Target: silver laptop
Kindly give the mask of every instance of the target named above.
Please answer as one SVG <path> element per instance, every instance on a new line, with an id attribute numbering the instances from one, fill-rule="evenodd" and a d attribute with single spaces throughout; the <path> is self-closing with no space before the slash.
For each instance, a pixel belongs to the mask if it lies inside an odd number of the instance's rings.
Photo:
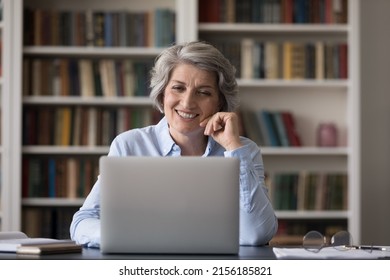
<path id="1" fill-rule="evenodd" d="M 213 157 L 111 157 L 103 156 L 100 160 L 101 202 L 101 252 L 106 253 L 210 254 L 237 254 L 239 249 L 239 160 L 235 158 Z"/>

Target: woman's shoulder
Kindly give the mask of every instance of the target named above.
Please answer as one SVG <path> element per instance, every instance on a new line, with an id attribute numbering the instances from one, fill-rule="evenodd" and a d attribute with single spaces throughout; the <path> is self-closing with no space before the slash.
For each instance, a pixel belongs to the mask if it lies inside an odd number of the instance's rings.
<path id="1" fill-rule="evenodd" d="M 134 128 L 123 132 L 117 135 L 111 144 L 110 149 L 110 154 L 115 155 L 123 156 L 128 155 L 143 155 L 147 154 L 152 150 L 156 149 L 153 147 L 159 146 L 155 139 L 156 139 L 155 126 L 151 125 L 146 127 L 138 128 Z"/>
<path id="2" fill-rule="evenodd" d="M 123 132 L 118 135 L 117 138 L 122 139 L 136 139 L 143 138 L 148 139 L 146 138 L 153 139 L 158 138 L 159 135 L 166 134 L 165 130 L 169 129 L 165 118 L 162 118 L 157 124 L 153 124 L 151 125 L 138 128 L 133 128 L 129 130 Z"/>

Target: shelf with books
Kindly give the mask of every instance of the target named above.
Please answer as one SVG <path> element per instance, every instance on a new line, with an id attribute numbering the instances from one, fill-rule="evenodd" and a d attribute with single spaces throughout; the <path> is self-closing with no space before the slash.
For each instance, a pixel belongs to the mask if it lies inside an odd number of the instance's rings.
<path id="1" fill-rule="evenodd" d="M 129 129 L 157 123 L 161 116 L 159 112 L 151 107 L 150 104 L 142 105 L 110 103 L 106 104 L 101 102 L 96 103 L 78 104 L 66 103 L 55 104 L 23 105 L 23 131 L 22 135 L 23 143 L 22 152 L 25 153 L 69 153 L 73 154 L 80 153 L 99 153 L 103 152 L 117 134 Z"/>
<path id="2" fill-rule="evenodd" d="M 75 0 L 63 1 L 29 0 L 16 0 L 19 6 L 14 17 L 23 19 L 23 44 L 19 54 L 22 58 L 23 75 L 19 75 L 22 87 L 19 98 L 21 113 L 17 117 L 20 121 L 21 131 L 19 137 L 22 141 L 19 173 L 21 178 L 19 198 L 22 212 L 22 229 L 31 226 L 30 216 L 42 220 L 46 219 L 45 209 L 49 209 L 52 214 L 48 221 L 55 224 L 62 211 L 73 212 L 81 205 L 88 191 L 80 193 L 80 189 L 92 187 L 97 175 L 87 183 L 82 175 L 71 176 L 74 180 L 64 180 L 69 184 L 65 187 L 59 175 L 64 173 L 75 172 L 74 165 L 85 169 L 83 161 L 88 159 L 95 160 L 94 171 L 97 167 L 96 162 L 100 156 L 108 153 L 110 142 L 115 135 L 127 129 L 155 123 L 162 115 L 152 108 L 152 103 L 148 96 L 148 73 L 155 57 L 167 46 L 176 41 L 185 41 L 195 39 L 196 15 L 191 7 L 196 7 L 196 0 L 156 0 L 134 1 Z M 80 129 L 86 122 L 79 119 L 79 111 L 88 112 L 88 125 L 88 129 Z M 52 141 L 61 134 L 61 139 L 68 139 L 67 143 Z M 85 142 L 75 141 L 82 132 Z M 97 123 L 98 116 L 108 121 Z M 62 75 L 59 75 L 59 62 L 62 66 Z M 51 234 L 58 234 L 58 229 L 54 228 Z M 48 170 L 58 170 L 55 175 Z M 38 175 L 29 176 L 35 171 Z M 124 122 L 130 116 L 130 122 Z M 99 128 L 106 127 L 105 132 Z M 38 225 L 42 222 L 35 219 Z M 95 71 L 91 76 L 91 69 Z"/>
<path id="3" fill-rule="evenodd" d="M 74 213 L 80 207 L 76 204 L 71 206 L 71 203 L 65 205 L 61 203 L 57 204 L 49 204 L 45 201 L 35 201 L 39 203 L 32 203 L 33 205 L 24 206 L 23 208 L 21 217 L 22 221 L 22 229 L 24 233 L 28 234 L 29 237 L 40 237 L 64 239 L 70 239 L 69 230 L 69 225 L 72 219 Z M 43 203 L 43 207 L 40 203 Z"/>
<path id="4" fill-rule="evenodd" d="M 124 8 L 109 6 L 102 1 L 95 1 L 93 6 L 83 7 L 77 3 L 69 3 L 67 7 L 60 7 L 57 3 L 50 7 L 47 2 L 43 7 L 30 1 L 24 8 L 24 40 L 26 45 L 43 46 L 67 46 L 128 47 L 132 46 L 139 47 L 161 47 L 166 46 L 175 41 L 175 1 L 154 3 L 154 6 L 147 6 L 154 1 L 144 1 L 144 6 L 129 5 Z"/>
<path id="5" fill-rule="evenodd" d="M 81 56 L 71 58 L 62 56 L 38 57 L 34 57 L 26 56 L 23 61 L 23 96 L 62 97 L 139 97 L 143 97 L 148 96 L 149 91 L 148 84 L 148 73 L 152 65 L 154 57 L 141 58 L 126 57 L 116 58 L 112 58 L 101 56 L 90 58 L 85 58 Z"/>
<path id="6" fill-rule="evenodd" d="M 293 120 L 290 130 L 294 130 L 300 139 L 301 145 L 294 145 L 304 148 L 316 148 L 320 150 L 327 147 L 319 146 L 318 135 L 322 123 L 333 123 L 337 130 L 334 136 L 337 143 L 333 148 L 344 149 L 348 149 L 348 125 L 350 121 L 347 113 L 351 95 L 347 92 L 350 88 L 321 88 L 282 87 L 260 88 L 252 87 L 250 88 L 240 88 L 241 96 L 241 113 L 243 121 L 244 130 L 247 130 L 247 135 L 261 145 L 262 147 L 267 148 L 272 145 L 265 141 L 261 142 L 267 135 L 267 131 L 261 131 L 265 126 L 262 121 L 261 112 L 266 111 L 270 112 L 275 115 L 288 113 L 292 115 Z M 332 151 L 332 149 L 325 149 L 321 151 Z M 256 138 L 260 139 L 258 142 Z"/>
<path id="7" fill-rule="evenodd" d="M 301 171 L 299 172 L 277 172 L 273 174 L 268 174 L 269 178 L 269 183 L 268 185 L 270 198 L 274 206 L 275 210 L 300 211 L 308 212 L 313 211 L 320 211 L 325 213 L 329 211 L 347 211 L 348 207 L 348 181 L 347 174 L 339 171 L 335 172 L 327 172 Z"/>
<path id="8" fill-rule="evenodd" d="M 157 112 L 151 108 L 151 102 L 148 97 L 147 78 L 155 53 L 139 56 L 133 52 L 130 56 L 111 57 L 107 51 L 100 55 L 92 51 L 92 55 L 85 58 L 80 47 L 71 57 L 64 55 L 66 47 L 62 47 L 60 51 L 48 53 L 44 56 L 39 52 L 25 54 L 23 65 L 24 80 L 23 93 L 23 142 L 24 146 L 44 145 L 67 146 L 72 153 L 83 152 L 82 146 L 96 147 L 108 145 L 115 135 L 130 128 L 148 125 L 156 122 L 160 117 Z M 53 147 L 39 151 L 53 152 Z M 37 139 L 45 137 L 44 143 Z M 93 150 L 99 152 L 102 150 L 98 148 Z M 59 139 L 60 133 L 64 141 Z M 82 149 L 73 149 L 78 146 Z M 35 53 L 40 53 L 37 57 Z"/>
<path id="9" fill-rule="evenodd" d="M 33 154 L 24 154 L 22 160 L 22 206 L 39 206 L 42 202 L 42 206 L 80 206 L 80 201 L 85 199 L 98 175 L 98 163 L 100 155 L 95 153 L 91 154 L 70 154 L 66 153 L 60 154 L 51 154 L 47 153 Z"/>
<path id="10" fill-rule="evenodd" d="M 219 0 L 199 0 L 199 14 L 198 37 L 202 40 L 213 43 L 224 52 L 236 68 L 241 100 L 240 111 L 245 134 L 256 141 L 261 148 L 268 180 L 267 187 L 279 173 L 304 172 L 343 173 L 348 179 L 345 185 L 345 209 L 333 210 L 325 208 L 320 211 L 310 210 L 281 210 L 279 202 L 273 201 L 283 228 L 284 222 L 287 218 L 287 226 L 293 228 L 295 222 L 310 226 L 311 220 L 324 221 L 331 229 L 333 221 L 339 228 L 348 229 L 359 241 L 360 235 L 359 222 L 360 218 L 358 176 L 359 147 L 355 139 L 359 138 L 358 131 L 359 78 L 356 71 L 359 67 L 358 50 L 358 2 L 344 0 L 328 1 L 268 1 L 260 2 L 228 0 L 224 9 L 220 9 Z M 300 145 L 293 143 L 291 139 L 286 140 L 286 123 L 280 126 L 279 115 L 288 112 L 293 116 L 295 134 L 300 138 Z M 267 127 L 260 116 L 264 110 L 271 115 L 270 126 L 278 138 L 276 142 L 264 140 L 270 132 L 260 126 Z M 333 133 L 326 136 L 320 131 L 325 124 L 334 128 Z M 269 185 L 270 192 L 275 194 L 275 186 Z M 323 141 L 326 137 L 335 141 L 330 142 Z M 286 7 L 286 3 L 294 6 Z"/>
<path id="11" fill-rule="evenodd" d="M 240 32 L 235 36 L 231 35 L 230 40 L 226 42 L 224 34 L 215 34 L 209 35 L 200 33 L 203 40 L 211 42 L 224 53 L 229 60 L 236 66 L 237 73 L 237 77 L 246 80 L 257 79 L 295 81 L 308 80 L 308 81 L 337 80 L 344 80 L 348 79 L 348 45 L 345 37 L 336 38 L 335 35 L 323 36 L 305 34 L 295 37 L 291 34 L 287 35 L 279 35 L 267 36 L 261 33 L 246 35 Z"/>
<path id="12" fill-rule="evenodd" d="M 199 22 L 226 23 L 250 23 L 254 24 L 258 23 L 267 24 L 289 24 L 293 25 L 298 24 L 342 24 L 347 22 L 349 13 L 348 10 L 350 4 L 348 0 L 321 0 L 311 1 L 291 0 L 283 1 L 279 0 L 267 1 L 235 0 L 228 0 L 222 3 L 222 0 L 198 0 L 199 18 Z"/>
<path id="13" fill-rule="evenodd" d="M 84 147 L 108 146 L 117 134 L 130 129 L 146 126 L 157 123 L 161 119 L 161 115 L 156 109 L 149 107 L 111 106 L 100 106 L 60 105 L 58 106 L 25 106 L 23 109 L 23 127 L 22 141 L 23 145 L 34 146 Z"/>
<path id="14" fill-rule="evenodd" d="M 307 217 L 291 219 L 287 219 L 279 218 L 279 226 L 277 235 L 270 241 L 270 245 L 278 246 L 298 245 L 298 246 L 302 245 L 304 235 L 310 231 L 314 230 L 320 232 L 326 236 L 326 240 L 330 240 L 330 239 L 335 233 L 346 229 L 348 226 L 346 222 L 347 218 L 339 218 L 335 216 L 330 216 L 329 218 L 315 217 L 311 218 Z M 356 242 L 354 235 L 354 242 Z"/>

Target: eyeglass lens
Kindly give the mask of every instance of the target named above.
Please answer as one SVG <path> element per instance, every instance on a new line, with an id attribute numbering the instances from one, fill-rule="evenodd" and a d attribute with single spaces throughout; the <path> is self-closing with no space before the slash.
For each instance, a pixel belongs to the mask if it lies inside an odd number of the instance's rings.
<path id="1" fill-rule="evenodd" d="M 341 231 L 332 236 L 331 241 L 331 245 L 334 246 L 349 246 L 353 244 L 352 237 L 350 233 L 346 231 Z"/>
<path id="2" fill-rule="evenodd" d="M 326 241 L 325 237 L 320 233 L 317 231 L 309 231 L 303 238 L 303 247 L 308 250 L 313 251 L 319 251 L 325 245 Z"/>

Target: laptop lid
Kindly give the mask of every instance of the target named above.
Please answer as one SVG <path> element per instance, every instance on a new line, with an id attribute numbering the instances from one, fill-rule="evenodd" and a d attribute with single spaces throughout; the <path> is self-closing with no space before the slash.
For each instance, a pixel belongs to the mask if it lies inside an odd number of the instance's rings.
<path id="1" fill-rule="evenodd" d="M 101 202 L 101 252 L 106 253 L 135 253 L 234 254 L 238 253 L 239 245 L 239 160 L 235 158 L 213 157 L 110 157 L 104 156 L 100 158 Z"/>

